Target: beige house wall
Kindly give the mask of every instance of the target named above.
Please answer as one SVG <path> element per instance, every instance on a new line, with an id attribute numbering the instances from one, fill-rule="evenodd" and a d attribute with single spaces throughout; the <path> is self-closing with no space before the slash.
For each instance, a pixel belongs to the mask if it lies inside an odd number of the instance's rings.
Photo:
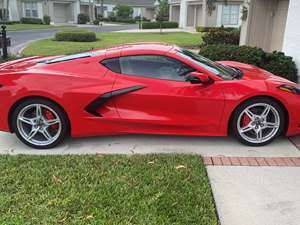
<path id="1" fill-rule="evenodd" d="M 283 39 L 289 3 L 289 0 L 251 0 L 249 7 L 249 12 L 248 16 L 247 21 L 243 23 L 241 38 L 241 45 L 245 44 L 251 46 L 260 47 L 269 52 L 276 50 L 281 50 L 283 43 Z"/>

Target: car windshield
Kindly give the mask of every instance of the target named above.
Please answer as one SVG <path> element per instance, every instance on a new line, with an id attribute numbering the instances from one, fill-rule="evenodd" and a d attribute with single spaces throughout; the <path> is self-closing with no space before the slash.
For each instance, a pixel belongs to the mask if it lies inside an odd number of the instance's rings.
<path id="1" fill-rule="evenodd" d="M 189 60 L 198 65 L 206 69 L 220 77 L 225 80 L 231 80 L 236 78 L 241 75 L 241 71 L 237 69 L 212 61 L 200 55 L 194 53 L 185 49 L 182 49 L 176 53 L 178 55 Z"/>

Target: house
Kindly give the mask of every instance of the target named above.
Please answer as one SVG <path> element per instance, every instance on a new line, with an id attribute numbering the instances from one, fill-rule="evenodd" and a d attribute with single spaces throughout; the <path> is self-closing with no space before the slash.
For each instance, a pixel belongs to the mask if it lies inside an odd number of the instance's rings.
<path id="1" fill-rule="evenodd" d="M 44 15 L 49 15 L 53 23 L 77 23 L 77 17 L 79 13 L 85 13 L 89 15 L 92 20 L 95 19 L 96 15 L 101 13 L 101 5 L 100 0 L 0 0 L 0 9 L 8 9 L 9 20 L 14 21 L 19 21 L 23 17 L 29 17 L 40 18 L 42 19 Z M 155 9 L 154 4 L 155 0 L 104 0 L 103 9 L 105 16 L 109 15 L 113 10 L 114 7 L 119 4 L 132 6 L 134 11 L 133 17 L 141 15 L 149 19 L 153 19 Z"/>
<path id="2" fill-rule="evenodd" d="M 246 45 L 259 47 L 268 52 L 277 51 L 281 51 L 288 55 L 293 57 L 296 63 L 298 68 L 300 68 L 300 0 L 245 0 L 244 5 L 247 18 L 242 23 L 240 45 Z"/>
<path id="3" fill-rule="evenodd" d="M 224 1 L 218 0 L 215 4 L 215 8 L 211 13 L 207 8 L 207 0 L 169 0 L 170 7 L 169 20 L 175 22 L 179 22 L 179 27 L 184 28 L 188 28 L 190 27 L 195 28 L 199 26 L 210 27 L 218 27 L 223 25 L 225 27 L 239 27 L 242 21 L 241 16 L 243 0 L 232 0 Z"/>
<path id="4" fill-rule="evenodd" d="M 105 0 L 103 1 L 103 5 L 104 17 L 108 17 L 113 11 L 113 8 L 117 5 L 127 5 L 132 7 L 133 9 L 133 18 L 137 16 L 141 16 L 151 20 L 154 19 L 155 11 L 155 0 Z M 97 14 L 101 14 L 101 5 L 100 3 L 96 5 Z"/>

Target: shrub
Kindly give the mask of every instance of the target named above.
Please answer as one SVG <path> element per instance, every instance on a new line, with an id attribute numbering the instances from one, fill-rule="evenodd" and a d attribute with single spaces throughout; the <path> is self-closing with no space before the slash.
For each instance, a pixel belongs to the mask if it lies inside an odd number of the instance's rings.
<path id="1" fill-rule="evenodd" d="M 90 19 L 88 14 L 87 14 L 82 13 L 78 14 L 78 24 L 85 24 L 89 22 L 90 20 Z"/>
<path id="2" fill-rule="evenodd" d="M 21 22 L 18 21 L 0 21 L 0 24 L 3 25 L 11 25 L 16 24 Z"/>
<path id="3" fill-rule="evenodd" d="M 60 31 L 62 32 L 57 32 L 55 35 L 55 40 L 58 41 L 66 41 L 83 42 L 91 42 L 96 41 L 96 36 L 95 32 L 87 31 Z"/>
<path id="4" fill-rule="evenodd" d="M 20 22 L 24 24 L 43 24 L 43 21 L 39 18 L 24 17 L 22 18 L 21 18 Z"/>
<path id="5" fill-rule="evenodd" d="M 160 27 L 160 23 L 158 22 L 143 22 L 142 25 L 142 29 L 159 29 Z M 165 21 L 161 23 L 162 28 L 178 28 L 178 23 L 176 22 L 169 22 Z"/>
<path id="6" fill-rule="evenodd" d="M 293 61 L 292 57 L 286 56 L 280 52 L 266 53 L 260 48 L 246 46 L 228 45 L 209 45 L 201 47 L 199 54 L 210 59 L 214 61 L 220 61 L 224 60 L 235 61 L 254 65 L 264 69 L 276 75 L 283 77 L 292 81 L 297 82 L 298 78 L 298 73 L 295 62 Z"/>
<path id="7" fill-rule="evenodd" d="M 44 15 L 43 18 L 43 23 L 47 25 L 50 25 L 51 20 L 50 16 L 46 15 Z"/>
<path id="8" fill-rule="evenodd" d="M 239 45 L 240 37 L 240 32 L 238 29 L 234 29 L 230 31 L 219 29 L 220 30 L 210 31 L 204 34 L 202 38 L 203 40 L 203 45 L 220 44 L 226 44 L 235 45 Z"/>
<path id="9" fill-rule="evenodd" d="M 95 25 L 99 25 L 100 24 L 100 20 L 98 19 L 97 19 L 93 21 L 94 26 Z"/>
<path id="10" fill-rule="evenodd" d="M 218 27 L 208 27 L 198 26 L 197 28 L 196 26 L 196 31 L 199 32 L 207 32 L 222 31 L 232 31 L 237 29 L 238 28 L 226 27 L 222 27 L 224 26 Z"/>

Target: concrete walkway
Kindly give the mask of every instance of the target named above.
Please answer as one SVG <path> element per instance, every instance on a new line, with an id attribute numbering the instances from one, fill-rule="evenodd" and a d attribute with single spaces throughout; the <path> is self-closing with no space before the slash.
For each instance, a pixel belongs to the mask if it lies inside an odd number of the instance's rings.
<path id="1" fill-rule="evenodd" d="M 209 166 L 207 168 L 218 212 L 220 219 L 221 225 L 300 225 L 300 167 L 231 167 Z"/>

